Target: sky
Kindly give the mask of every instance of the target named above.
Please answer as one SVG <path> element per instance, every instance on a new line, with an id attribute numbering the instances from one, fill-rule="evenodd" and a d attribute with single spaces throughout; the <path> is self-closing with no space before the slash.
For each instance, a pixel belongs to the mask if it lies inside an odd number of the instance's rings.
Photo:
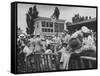
<path id="1" fill-rule="evenodd" d="M 49 17 L 50 18 L 54 11 L 55 7 L 58 7 L 60 12 L 59 19 L 63 19 L 69 22 L 72 22 L 72 18 L 75 14 L 79 13 L 80 16 L 91 16 L 92 18 L 96 17 L 96 8 L 92 8 L 82 7 L 77 7 L 73 6 L 75 7 L 65 6 L 55 6 L 45 5 L 41 5 L 37 4 L 36 7 L 37 5 L 37 9 L 39 13 L 38 16 L 45 17 Z M 28 12 L 29 8 L 34 6 L 34 4 L 18 4 L 17 13 L 18 19 L 17 17 L 18 21 L 17 19 L 18 23 L 17 22 L 19 28 L 20 27 L 25 33 L 27 25 L 26 20 L 26 13 Z"/>

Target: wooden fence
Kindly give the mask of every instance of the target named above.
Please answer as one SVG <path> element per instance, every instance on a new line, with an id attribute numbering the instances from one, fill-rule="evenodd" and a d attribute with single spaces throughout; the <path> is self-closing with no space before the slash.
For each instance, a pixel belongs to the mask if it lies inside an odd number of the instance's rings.
<path id="1" fill-rule="evenodd" d="M 83 70 L 88 69 L 96 69 L 97 68 L 97 64 L 96 57 L 82 56 L 71 56 L 69 63 L 69 70 L 80 70 L 85 69 Z"/>
<path id="2" fill-rule="evenodd" d="M 29 72 L 30 72 L 29 70 L 31 67 L 31 72 L 37 72 L 48 71 L 59 70 L 59 55 L 57 54 L 51 53 L 53 54 L 46 54 L 40 53 L 36 53 L 34 54 L 29 57 L 28 57 L 26 65 L 27 65 L 26 71 Z"/>
<path id="3" fill-rule="evenodd" d="M 61 70 L 60 67 L 60 56 L 57 54 L 51 53 L 53 54 L 47 54 L 37 53 L 35 54 L 34 54 L 28 57 L 26 65 L 27 66 L 26 69 L 27 72 L 37 72 L 50 71 L 57 70 Z M 76 70 L 80 69 L 78 70 L 85 69 L 89 69 L 96 68 L 97 67 L 96 62 L 96 58 L 94 57 L 89 57 L 83 56 L 77 57 L 73 56 L 70 58 L 68 70 Z"/>

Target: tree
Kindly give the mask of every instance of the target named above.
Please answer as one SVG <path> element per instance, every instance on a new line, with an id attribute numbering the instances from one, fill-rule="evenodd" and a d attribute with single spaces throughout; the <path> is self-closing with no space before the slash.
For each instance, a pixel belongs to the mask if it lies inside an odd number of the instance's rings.
<path id="1" fill-rule="evenodd" d="M 89 19 L 91 19 L 91 16 L 89 16 Z"/>
<path id="2" fill-rule="evenodd" d="M 35 23 L 34 19 L 38 18 L 38 12 L 36 6 L 34 6 L 32 7 L 34 8 L 30 7 L 28 13 L 26 15 L 26 20 L 27 26 L 26 30 L 27 34 L 31 34 L 29 35 L 33 34 L 35 29 L 34 24 Z"/>
<path id="3" fill-rule="evenodd" d="M 56 7 L 52 16 L 53 17 L 57 19 L 59 19 L 60 12 L 58 8 L 59 7 Z"/>
<path id="4" fill-rule="evenodd" d="M 75 17 L 72 17 L 72 21 L 74 24 L 75 20 Z"/>
<path id="5" fill-rule="evenodd" d="M 80 21 L 80 18 L 79 13 L 77 14 L 75 14 L 73 18 L 72 16 L 72 22 L 75 23 Z"/>
<path id="6" fill-rule="evenodd" d="M 80 16 L 79 14 L 75 14 L 72 18 L 72 22 L 75 23 L 80 22 L 86 20 L 88 20 L 88 16 Z M 90 18 L 91 20 L 91 17 Z"/>
<path id="7" fill-rule="evenodd" d="M 88 16 L 86 16 L 85 19 L 88 20 Z"/>
<path id="8" fill-rule="evenodd" d="M 82 21 L 86 20 L 85 19 L 83 15 L 82 17 Z"/>

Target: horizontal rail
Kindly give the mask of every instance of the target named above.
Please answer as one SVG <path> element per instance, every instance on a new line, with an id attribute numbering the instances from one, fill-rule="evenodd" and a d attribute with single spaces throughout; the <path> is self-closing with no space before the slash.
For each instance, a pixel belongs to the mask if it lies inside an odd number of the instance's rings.
<path id="1" fill-rule="evenodd" d="M 33 66 L 34 68 L 31 68 L 32 71 L 34 72 L 37 72 L 37 71 L 52 71 L 52 70 L 58 70 L 59 69 L 59 55 L 54 53 L 46 54 L 45 53 L 35 53 L 31 55 L 30 59 L 27 60 L 27 62 L 30 62 L 31 67 Z M 27 69 L 28 69 L 28 68 L 25 69 L 28 71 Z M 29 66 L 28 64 L 27 67 Z M 30 67 L 29 68 L 30 68 Z"/>
<path id="2" fill-rule="evenodd" d="M 94 57 L 83 56 L 79 57 L 83 59 L 95 60 L 97 59 Z"/>
<path id="3" fill-rule="evenodd" d="M 32 55 L 36 54 L 40 55 L 38 54 L 43 55 L 58 55 L 60 54 L 52 53 L 35 53 Z"/>

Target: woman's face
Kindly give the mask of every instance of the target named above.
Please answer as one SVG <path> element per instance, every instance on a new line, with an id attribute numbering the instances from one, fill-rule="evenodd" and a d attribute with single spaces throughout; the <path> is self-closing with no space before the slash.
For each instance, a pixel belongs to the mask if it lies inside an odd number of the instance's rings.
<path id="1" fill-rule="evenodd" d="M 50 48 L 52 50 L 55 48 L 51 45 Z"/>

